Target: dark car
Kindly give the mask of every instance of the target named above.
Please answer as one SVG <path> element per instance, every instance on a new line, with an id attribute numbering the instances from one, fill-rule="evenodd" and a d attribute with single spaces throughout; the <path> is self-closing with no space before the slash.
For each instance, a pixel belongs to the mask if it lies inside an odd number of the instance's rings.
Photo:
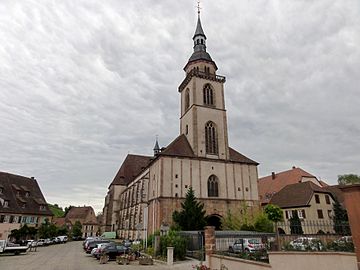
<path id="1" fill-rule="evenodd" d="M 97 244 L 104 243 L 108 243 L 111 241 L 107 240 L 98 240 L 90 242 L 89 242 L 87 246 L 86 247 L 85 252 L 89 254 L 91 253 L 92 249 L 96 247 Z"/>
<path id="2" fill-rule="evenodd" d="M 125 254 L 129 254 L 130 250 L 130 249 L 122 245 L 108 245 L 102 250 L 102 254 L 106 254 L 108 256 L 109 260 L 115 260 L 117 256 L 123 255 Z M 96 257 L 99 258 L 100 256 Z"/>

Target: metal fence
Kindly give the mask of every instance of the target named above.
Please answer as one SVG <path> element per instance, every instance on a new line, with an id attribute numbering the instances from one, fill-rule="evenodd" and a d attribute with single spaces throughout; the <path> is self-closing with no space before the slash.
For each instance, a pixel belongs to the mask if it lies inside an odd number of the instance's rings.
<path id="1" fill-rule="evenodd" d="M 285 221 L 277 224 L 279 234 L 278 240 L 275 233 L 262 233 L 250 231 L 215 231 L 216 245 L 216 253 L 227 256 L 233 256 L 245 259 L 267 262 L 268 258 L 267 251 L 272 250 L 287 250 L 310 251 L 337 251 L 354 252 L 349 223 L 345 222 L 321 221 L 302 220 L 301 223 L 296 224 Z M 255 239 L 261 248 L 257 249 L 251 248 L 247 248 L 251 239 Z"/>
<path id="2" fill-rule="evenodd" d="M 351 235 L 350 227 L 348 221 L 341 221 L 335 222 L 332 220 L 302 220 L 298 223 L 291 223 L 290 221 L 286 221 L 277 223 L 279 234 L 314 234 L 318 235 L 319 234 L 326 234 L 347 235 Z"/>
<path id="3" fill-rule="evenodd" d="M 241 239 L 255 239 L 253 238 L 260 239 L 264 243 L 266 243 L 270 241 L 275 238 L 275 233 L 265 233 L 250 231 L 216 231 L 215 233 L 216 245 L 216 250 L 219 251 L 228 251 L 230 247 L 234 244 L 236 240 Z"/>
<path id="4" fill-rule="evenodd" d="M 205 250 L 204 245 L 205 247 L 205 242 L 204 231 L 183 231 L 179 232 L 179 235 L 186 239 L 186 255 L 189 257 L 195 258 L 202 261 L 205 260 Z"/>

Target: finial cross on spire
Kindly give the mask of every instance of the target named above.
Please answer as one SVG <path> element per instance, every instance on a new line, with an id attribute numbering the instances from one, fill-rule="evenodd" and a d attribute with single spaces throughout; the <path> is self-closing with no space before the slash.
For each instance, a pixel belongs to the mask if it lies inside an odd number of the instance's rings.
<path id="1" fill-rule="evenodd" d="M 200 11 L 201 9 L 200 4 L 200 0 L 198 2 L 197 0 L 197 4 L 198 16 L 200 16 Z"/>

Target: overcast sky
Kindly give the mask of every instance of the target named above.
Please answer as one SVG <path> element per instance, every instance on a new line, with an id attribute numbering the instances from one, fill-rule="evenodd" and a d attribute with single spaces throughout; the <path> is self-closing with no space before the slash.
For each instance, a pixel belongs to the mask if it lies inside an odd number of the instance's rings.
<path id="1" fill-rule="evenodd" d="M 54 1 L 0 0 L 0 171 L 36 177 L 48 202 L 62 205 L 92 205 L 97 212 L 101 210 L 108 187 L 128 153 L 151 155 L 156 134 L 164 147 L 179 134 L 179 94 L 176 89 L 185 76 L 183 68 L 192 52 L 192 39 L 196 24 L 196 0 L 112 0 Z M 356 0 L 229 0 L 217 1 L 203 0 L 201 18 L 207 41 L 208 51 L 219 68 L 218 73 L 227 77 L 225 89 L 230 145 L 247 156 L 259 162 L 259 175 L 263 176 L 298 166 L 331 184 L 335 183 L 339 174 L 360 173 L 360 2 Z"/>

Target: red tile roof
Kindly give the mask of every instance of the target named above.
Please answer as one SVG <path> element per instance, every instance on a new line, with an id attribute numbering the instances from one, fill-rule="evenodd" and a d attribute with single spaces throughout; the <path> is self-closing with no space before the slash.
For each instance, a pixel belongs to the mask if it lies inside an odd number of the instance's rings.
<path id="1" fill-rule="evenodd" d="M 126 185 L 130 183 L 144 168 L 146 168 L 154 157 L 148 156 L 136 155 L 128 154 L 121 166 L 118 172 L 110 185 Z"/>
<path id="2" fill-rule="evenodd" d="M 174 156 L 191 157 L 195 157 L 194 153 L 185 135 L 183 133 L 179 136 L 166 147 L 159 155 Z"/>
<path id="3" fill-rule="evenodd" d="M 93 208 L 90 206 L 86 206 L 82 207 L 71 207 L 65 217 L 65 220 L 70 220 L 73 224 L 75 220 L 79 220 L 82 224 L 94 223 L 95 225 L 97 222 Z"/>
<path id="4" fill-rule="evenodd" d="M 252 160 L 245 156 L 233 149 L 234 148 L 229 147 L 230 160 L 233 161 L 242 163 L 258 165 L 260 163 L 256 163 L 258 162 Z"/>
<path id="5" fill-rule="evenodd" d="M 273 180 L 273 174 L 265 177 L 259 178 L 258 183 L 259 192 L 260 200 L 262 204 L 267 204 L 270 200 L 274 193 L 278 192 L 286 186 L 289 185 L 301 182 L 303 178 L 312 178 L 317 181 L 316 177 L 300 168 L 294 167 L 290 170 L 274 174 L 275 178 Z"/>

